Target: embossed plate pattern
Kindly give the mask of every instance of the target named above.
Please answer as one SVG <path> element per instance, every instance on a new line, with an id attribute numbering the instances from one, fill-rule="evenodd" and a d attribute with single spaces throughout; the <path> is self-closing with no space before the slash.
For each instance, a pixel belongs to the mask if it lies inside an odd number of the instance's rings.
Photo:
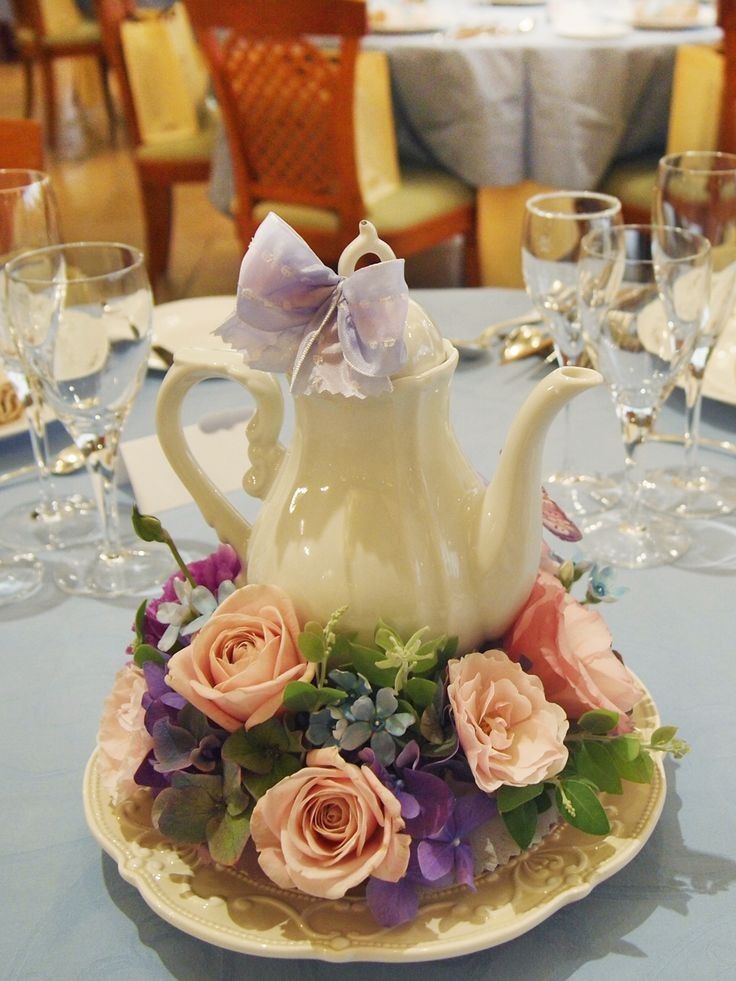
<path id="1" fill-rule="evenodd" d="M 624 795 L 603 797 L 613 830 L 605 839 L 588 836 L 567 825 L 559 826 L 535 847 L 494 872 L 478 877 L 476 894 L 461 886 L 427 894 L 415 922 L 389 930 L 375 926 L 361 897 L 327 901 L 278 889 L 261 875 L 253 856 L 247 870 L 238 872 L 200 863 L 195 848 L 174 847 L 150 827 L 150 796 L 143 790 L 119 808 L 113 808 L 100 781 L 96 751 L 88 763 L 84 780 L 84 807 L 89 827 L 102 848 L 116 860 L 122 877 L 134 885 L 155 913 L 184 932 L 224 948 L 260 956 L 347 961 L 407 962 L 453 957 L 492 947 L 525 933 L 565 905 L 586 896 L 594 886 L 615 873 L 633 859 L 653 831 L 665 799 L 665 774 L 658 760 L 651 785 L 625 784 Z M 646 691 L 634 713 L 636 726 L 646 732 L 659 724 L 653 699 Z"/>

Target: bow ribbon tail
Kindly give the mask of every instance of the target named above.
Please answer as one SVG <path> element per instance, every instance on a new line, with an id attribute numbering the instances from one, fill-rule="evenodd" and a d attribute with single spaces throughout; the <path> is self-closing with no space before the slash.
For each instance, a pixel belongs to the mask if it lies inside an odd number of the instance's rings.
<path id="1" fill-rule="evenodd" d="M 292 376 L 290 384 L 290 391 L 294 391 L 300 374 L 313 348 L 336 315 L 338 300 L 338 289 L 336 288 L 332 293 L 328 301 L 320 307 L 312 318 L 298 349 L 292 370 Z"/>

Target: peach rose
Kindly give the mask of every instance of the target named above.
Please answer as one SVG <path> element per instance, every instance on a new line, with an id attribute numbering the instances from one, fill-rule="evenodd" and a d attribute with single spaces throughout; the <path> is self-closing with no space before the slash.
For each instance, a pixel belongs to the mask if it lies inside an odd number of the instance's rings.
<path id="1" fill-rule="evenodd" d="M 116 674 L 112 690 L 105 700 L 97 738 L 99 772 L 103 785 L 116 803 L 130 797 L 137 786 L 132 777 L 153 746 L 153 741 L 144 725 L 144 710 L 142 706 L 142 696 L 147 690 L 146 682 L 142 671 L 130 661 Z"/>
<path id="2" fill-rule="evenodd" d="M 553 575 L 540 571 L 529 599 L 504 639 L 503 646 L 513 660 L 529 662 L 531 671 L 541 679 L 547 698 L 563 707 L 569 718 L 576 719 L 586 711 L 599 708 L 621 713 L 620 725 L 628 728 L 630 723 L 623 717 L 639 700 L 641 693 L 630 673 L 613 652 L 611 633 L 596 609 L 579 604 Z"/>
<path id="3" fill-rule="evenodd" d="M 399 800 L 379 780 L 369 767 L 346 763 L 335 747 L 314 750 L 308 754 L 306 767 L 281 781 L 258 800 L 252 813 L 250 833 L 258 853 L 258 861 L 265 874 L 281 888 L 299 890 L 313 896 L 335 900 L 372 875 L 385 881 L 396 882 L 405 874 L 409 862 L 410 836 L 401 832 L 404 827 Z"/>
<path id="4" fill-rule="evenodd" d="M 306 661 L 298 648 L 299 623 L 289 596 L 275 586 L 246 585 L 227 598 L 193 639 L 191 645 L 174 654 L 168 664 L 167 683 L 219 726 L 231 732 L 244 725 L 247 730 L 281 712 L 284 688 L 291 681 L 309 682 L 314 675 L 314 665 Z"/>
<path id="5" fill-rule="evenodd" d="M 569 725 L 562 709 L 546 700 L 542 684 L 536 676 L 528 675 L 501 650 L 490 650 L 483 653 L 474 652 L 448 663 L 448 697 L 453 710 L 457 734 L 478 788 L 493 793 L 500 785 L 523 786 L 535 784 L 559 773 L 567 762 L 568 752 L 563 742 Z"/>

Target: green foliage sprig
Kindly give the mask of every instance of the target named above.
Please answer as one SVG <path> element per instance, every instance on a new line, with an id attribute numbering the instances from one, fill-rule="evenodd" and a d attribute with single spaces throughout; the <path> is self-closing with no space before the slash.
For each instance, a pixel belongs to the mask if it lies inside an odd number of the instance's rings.
<path id="1" fill-rule="evenodd" d="M 651 782 L 654 769 L 653 752 L 671 753 L 677 760 L 689 751 L 688 743 L 676 738 L 677 727 L 663 726 L 655 730 L 647 740 L 642 733 L 616 734 L 619 721 L 618 713 L 605 710 L 594 710 L 581 715 L 575 731 L 568 735 L 566 741 L 570 754 L 566 767 L 558 777 L 533 786 L 519 787 L 502 786 L 497 793 L 498 809 L 510 834 L 521 848 L 527 848 L 533 840 L 538 814 L 547 809 L 554 800 L 562 818 L 577 829 L 593 835 L 607 835 L 610 831 L 610 823 L 599 797 L 602 792 L 617 795 L 623 794 L 623 781 L 646 784 Z"/>

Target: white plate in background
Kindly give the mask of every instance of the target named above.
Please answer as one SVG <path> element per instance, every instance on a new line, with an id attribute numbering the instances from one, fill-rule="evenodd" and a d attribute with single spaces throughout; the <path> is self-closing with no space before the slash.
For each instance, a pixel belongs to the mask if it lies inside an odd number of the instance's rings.
<path id="1" fill-rule="evenodd" d="M 153 345 L 160 345 L 173 353 L 186 347 L 196 347 L 223 350 L 226 346 L 220 338 L 214 335 L 213 331 L 225 321 L 235 309 L 236 300 L 235 296 L 218 295 L 177 300 L 155 306 L 153 312 Z M 148 363 L 149 369 L 156 371 L 165 371 L 167 366 L 157 354 L 151 352 Z"/>

